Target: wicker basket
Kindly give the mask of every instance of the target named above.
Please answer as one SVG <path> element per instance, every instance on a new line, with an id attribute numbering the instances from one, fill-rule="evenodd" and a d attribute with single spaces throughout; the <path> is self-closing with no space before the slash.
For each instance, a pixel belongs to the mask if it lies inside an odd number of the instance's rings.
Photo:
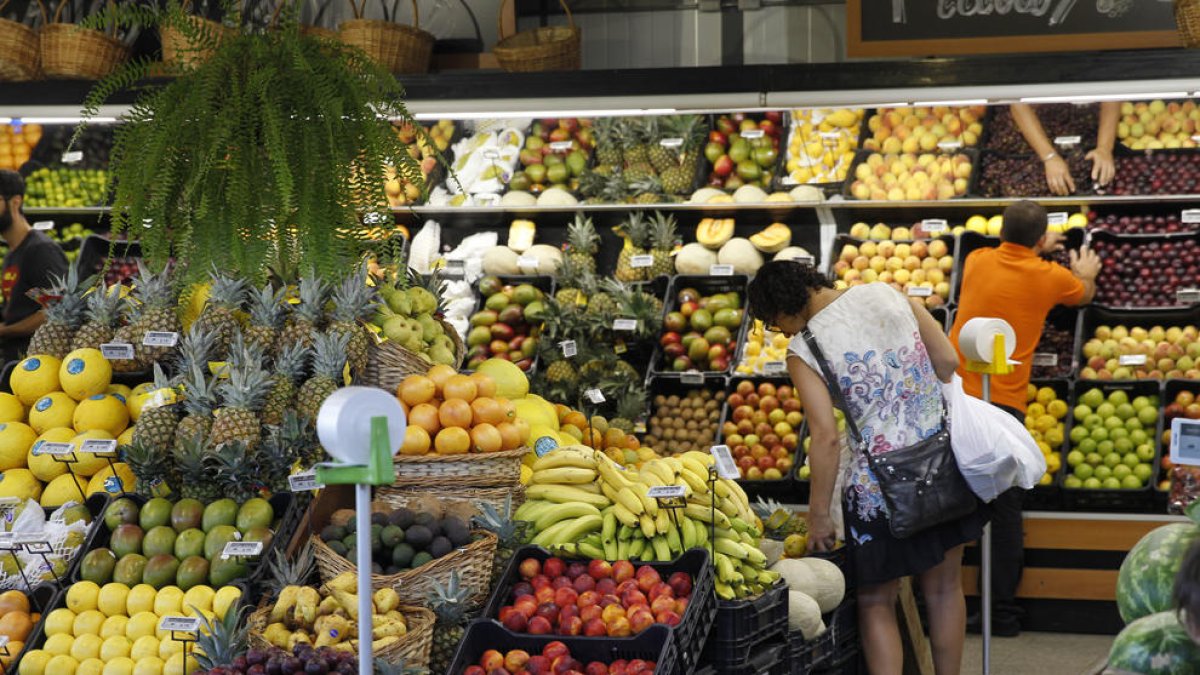
<path id="1" fill-rule="evenodd" d="M 39 39 L 37 33 L 31 28 L 21 23 L 0 18 L 0 81 L 25 81 L 37 78 L 39 67 Z M 3 11 L 9 0 L 3 0 L 0 4 L 0 11 Z"/>
<path id="2" fill-rule="evenodd" d="M 365 385 L 381 388 L 395 394 L 403 379 L 413 374 L 425 374 L 431 366 L 429 362 L 417 354 L 391 341 L 373 342 L 369 350 L 367 367 L 363 377 Z M 454 344 L 455 366 L 461 364 L 465 355 L 465 347 L 456 329 L 441 319 L 434 319 L 442 325 L 445 334 L 449 336 Z"/>
<path id="3" fill-rule="evenodd" d="M 457 570 L 464 584 L 473 589 L 468 601 L 473 606 L 480 606 L 487 600 L 497 540 L 494 534 L 481 530 L 473 530 L 472 534 L 478 537 L 470 544 L 413 570 L 392 575 L 371 574 L 372 589 L 391 587 L 398 593 L 403 603 L 419 605 L 426 603 L 435 583 L 446 585 L 453 571 Z M 355 565 L 329 548 L 318 536 L 312 536 L 311 540 L 319 573 L 323 582 L 331 579 L 344 572 L 357 572 Z"/>
<path id="4" fill-rule="evenodd" d="M 390 663 L 399 662 L 402 658 L 408 666 L 424 667 L 428 666 L 436 616 L 429 610 L 419 606 L 401 605 L 398 609 L 404 616 L 408 631 L 399 641 L 374 652 L 375 657 Z M 262 635 L 268 625 L 272 607 L 271 603 L 265 603 L 247 617 L 247 638 L 250 647 L 266 650 L 272 646 Z"/>
<path id="5" fill-rule="evenodd" d="M 210 58 L 216 47 L 193 47 L 186 36 L 175 28 L 167 26 L 160 29 L 163 59 L 164 63 L 178 63 L 186 69 L 194 68 Z M 197 16 L 189 15 L 185 20 L 191 24 L 203 35 L 215 35 L 217 44 L 226 37 L 233 33 L 233 30 L 217 22 Z"/>
<path id="6" fill-rule="evenodd" d="M 312 25 L 300 25 L 300 31 L 301 35 L 310 37 L 334 40 L 338 40 L 338 35 L 337 31 L 328 28 Z"/>
<path id="7" fill-rule="evenodd" d="M 478 509 L 480 504 L 487 503 L 493 506 L 498 512 L 503 513 L 506 500 L 511 495 L 511 504 L 513 511 L 525 501 L 525 487 L 519 483 L 511 487 L 487 488 L 472 488 L 457 490 L 450 490 L 443 488 L 403 488 L 387 487 L 379 488 L 376 494 L 377 499 L 395 508 L 405 507 L 414 499 L 426 496 L 433 496 L 443 503 L 465 502 Z"/>
<path id="8" fill-rule="evenodd" d="M 394 74 L 428 72 L 431 63 L 435 36 L 419 28 L 419 14 L 416 0 L 412 0 L 414 19 L 412 27 L 388 21 L 361 18 L 366 1 L 361 6 L 351 0 L 355 18 L 340 24 L 338 30 L 339 37 L 344 43 L 360 48 L 374 61 Z"/>
<path id="9" fill-rule="evenodd" d="M 581 31 L 575 24 L 565 0 L 559 0 L 568 20 L 568 26 L 546 26 L 504 37 L 503 18 L 503 6 L 498 19 L 498 34 L 501 38 L 493 48 L 493 52 L 503 69 L 510 72 L 576 70 L 581 67 Z"/>
<path id="10" fill-rule="evenodd" d="M 466 487 L 513 487 L 520 483 L 520 467 L 523 456 L 529 452 L 528 448 L 522 447 L 507 451 L 449 455 L 398 455 L 394 458 L 396 475 L 394 487 L 411 487 L 460 489 Z"/>
<path id="11" fill-rule="evenodd" d="M 59 22 L 67 0 L 61 0 L 51 21 L 47 16 L 44 4 L 40 3 L 44 22 L 39 35 L 40 61 L 43 75 L 49 78 L 80 79 L 99 80 L 114 72 L 118 66 L 130 57 L 130 50 L 116 38 L 97 30 L 79 27 L 73 24 Z"/>
<path id="12" fill-rule="evenodd" d="M 1200 0 L 1175 0 L 1174 7 L 1178 33 L 1184 46 L 1188 48 L 1200 48 Z"/>

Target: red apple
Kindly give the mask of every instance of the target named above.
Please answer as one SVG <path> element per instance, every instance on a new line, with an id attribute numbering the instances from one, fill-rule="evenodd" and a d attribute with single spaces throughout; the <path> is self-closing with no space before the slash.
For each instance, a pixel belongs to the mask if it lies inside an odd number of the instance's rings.
<path id="1" fill-rule="evenodd" d="M 575 591 L 580 594 L 588 591 L 592 591 L 595 587 L 595 579 L 589 575 L 582 575 L 576 578 L 573 585 Z"/>
<path id="2" fill-rule="evenodd" d="M 619 583 L 616 589 L 616 594 L 619 595 L 631 590 L 640 590 L 639 584 L 637 579 L 631 578 Z"/>
<path id="3" fill-rule="evenodd" d="M 527 619 L 531 618 L 536 612 L 538 603 L 534 596 L 523 596 L 517 599 L 513 606 L 520 613 Z"/>
<path id="4" fill-rule="evenodd" d="M 579 576 L 587 573 L 587 565 L 581 562 L 571 562 L 567 569 L 566 576 L 573 580 Z"/>
<path id="5" fill-rule="evenodd" d="M 557 618 L 557 624 L 561 626 L 564 621 L 572 617 L 578 617 L 582 614 L 580 608 L 574 605 L 567 605 L 561 607 L 560 611 Z"/>
<path id="6" fill-rule="evenodd" d="M 553 578 L 561 576 L 566 572 L 566 565 L 563 560 L 556 557 L 551 557 L 542 565 L 543 573 L 548 577 Z"/>
<path id="7" fill-rule="evenodd" d="M 650 627 L 655 622 L 653 614 L 647 609 L 643 608 L 639 608 L 629 615 L 628 619 L 631 630 L 635 634 L 643 631 Z"/>
<path id="8" fill-rule="evenodd" d="M 527 632 L 529 619 L 520 611 L 515 610 L 501 620 L 501 624 L 507 629 L 515 633 L 523 633 Z"/>
<path id="9" fill-rule="evenodd" d="M 587 664 L 584 673 L 587 675 L 609 675 L 608 666 L 602 663 L 594 661 Z"/>
<path id="10" fill-rule="evenodd" d="M 541 573 L 541 562 L 534 558 L 526 558 L 519 566 L 519 572 L 522 578 L 527 579 L 532 579 Z"/>
<path id="11" fill-rule="evenodd" d="M 658 597 L 665 595 L 669 597 L 673 600 L 674 596 L 674 591 L 668 583 L 664 582 L 657 583 L 647 595 L 648 599 L 652 601 Z"/>
<path id="12" fill-rule="evenodd" d="M 542 650 L 542 655 L 551 661 L 564 655 L 569 656 L 570 653 L 568 648 L 565 643 L 556 640 L 547 644 Z"/>
<path id="13" fill-rule="evenodd" d="M 621 602 L 618 596 L 610 594 L 607 594 L 603 596 L 602 595 L 598 605 L 603 609 L 613 605 L 621 606 Z"/>
<path id="14" fill-rule="evenodd" d="M 625 617 L 627 613 L 624 607 L 620 605 L 609 605 L 603 609 L 602 618 L 606 624 L 611 624 L 616 618 Z"/>
<path id="15" fill-rule="evenodd" d="M 597 605 L 601 596 L 596 590 L 590 590 L 579 593 L 576 603 L 577 606 L 581 609 L 591 606 Z"/>
<path id="16" fill-rule="evenodd" d="M 554 603 L 560 607 L 575 606 L 579 594 L 573 587 L 569 587 L 560 588 L 556 591 L 555 596 Z"/>
<path id="17" fill-rule="evenodd" d="M 593 560 L 588 563 L 587 571 L 589 576 L 596 581 L 607 578 L 611 578 L 613 574 L 613 567 L 609 562 L 601 560 Z"/>
<path id="18" fill-rule="evenodd" d="M 551 634 L 553 631 L 553 627 L 550 621 L 543 616 L 538 615 L 529 620 L 528 631 L 531 634 L 538 635 Z"/>
<path id="19" fill-rule="evenodd" d="M 543 604 L 553 602 L 555 593 L 555 589 L 548 587 L 543 587 L 545 588 L 538 589 L 534 596 L 538 604 Z"/>
<path id="20" fill-rule="evenodd" d="M 689 598 L 677 598 L 675 602 L 675 612 L 681 616 L 685 616 L 690 600 Z"/>
<path id="21" fill-rule="evenodd" d="M 573 578 L 566 576 L 561 576 L 555 578 L 552 582 L 551 587 L 556 591 L 565 588 L 573 588 Z"/>
<path id="22" fill-rule="evenodd" d="M 640 659 L 633 659 L 628 664 L 627 669 L 629 674 L 646 673 L 653 673 L 654 668 L 650 663 Z"/>
<path id="23" fill-rule="evenodd" d="M 613 562 L 613 580 L 618 584 L 626 580 L 633 578 L 635 574 L 635 570 L 633 564 L 627 560 Z"/>
<path id="24" fill-rule="evenodd" d="M 521 581 L 514 585 L 512 593 L 512 597 L 515 598 L 525 595 L 532 595 L 533 591 L 532 585 L 526 581 Z"/>
<path id="25" fill-rule="evenodd" d="M 674 598 L 663 596 L 659 596 L 652 601 L 650 607 L 650 611 L 656 616 L 666 610 L 675 611 L 676 603 Z"/>
<path id="26" fill-rule="evenodd" d="M 531 675 L 544 675 L 550 672 L 551 660 L 542 655 L 532 655 L 526 666 L 526 671 Z"/>
<path id="27" fill-rule="evenodd" d="M 530 580 L 530 585 L 535 592 L 542 588 L 549 588 L 552 584 L 550 577 L 543 575 L 537 575 Z"/>
<path id="28" fill-rule="evenodd" d="M 624 592 L 621 597 L 622 603 L 626 608 L 630 608 L 641 605 L 648 605 L 649 603 L 647 595 L 640 590 L 633 590 Z"/>

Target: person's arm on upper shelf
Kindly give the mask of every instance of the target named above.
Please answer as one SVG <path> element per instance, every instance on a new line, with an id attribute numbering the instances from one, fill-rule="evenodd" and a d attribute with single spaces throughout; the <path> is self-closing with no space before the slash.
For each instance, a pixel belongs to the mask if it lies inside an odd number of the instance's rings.
<path id="1" fill-rule="evenodd" d="M 1029 145 L 1044 165 L 1046 181 L 1051 192 L 1056 195 L 1065 196 L 1075 192 L 1075 186 L 1067 164 L 1058 153 L 1047 136 L 1035 110 L 1028 104 L 1017 103 L 1011 105 L 1011 113 L 1014 121 Z"/>
<path id="2" fill-rule="evenodd" d="M 1120 103 L 1115 101 L 1101 103 L 1096 147 L 1090 152 L 1085 157 L 1093 162 L 1091 177 L 1098 185 L 1105 186 L 1109 184 L 1115 175 L 1115 165 L 1113 157 L 1113 150 L 1115 142 L 1120 114 Z"/>

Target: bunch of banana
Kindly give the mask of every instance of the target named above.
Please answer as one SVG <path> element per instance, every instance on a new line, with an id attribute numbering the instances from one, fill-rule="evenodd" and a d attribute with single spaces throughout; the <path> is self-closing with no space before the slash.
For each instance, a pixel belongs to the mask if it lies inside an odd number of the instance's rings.
<path id="1" fill-rule="evenodd" d="M 627 468 L 585 446 L 569 446 L 550 452 L 534 462 L 524 504 L 517 511 L 514 519 L 531 523 L 532 542 L 564 556 L 611 560 L 669 561 L 694 546 L 713 551 L 718 596 L 729 600 L 759 594 L 776 582 L 778 575 L 766 569 L 766 559 L 757 546 L 763 530 L 738 483 L 724 479 L 709 481 L 710 454 L 694 451 L 680 456 L 650 459 L 638 470 Z M 649 496 L 650 488 L 658 486 L 684 486 L 684 507 L 670 510 Z"/>
<path id="2" fill-rule="evenodd" d="M 346 572 L 332 579 L 319 589 L 299 586 L 288 586 L 283 589 L 271 610 L 269 622 L 263 632 L 263 638 L 273 645 L 290 650 L 300 643 L 311 644 L 315 647 L 328 646 L 337 650 L 354 651 L 358 648 L 357 629 L 358 611 L 357 580 L 354 572 Z M 406 620 L 399 610 L 400 598 L 393 588 L 384 588 L 375 592 L 372 598 L 374 610 L 371 649 L 375 651 L 395 642 L 407 634 Z"/>

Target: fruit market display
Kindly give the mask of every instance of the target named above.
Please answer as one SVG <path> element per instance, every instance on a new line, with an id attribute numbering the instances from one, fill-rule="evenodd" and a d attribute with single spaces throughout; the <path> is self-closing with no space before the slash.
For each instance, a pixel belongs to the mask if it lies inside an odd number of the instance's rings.
<path id="1" fill-rule="evenodd" d="M 1020 197 L 1046 195 L 1052 194 L 1046 182 L 1045 165 L 1038 157 L 1031 155 L 1007 156 L 985 153 L 981 159 L 978 193 L 983 197 Z M 1082 150 L 1059 150 L 1060 156 L 1066 161 L 1077 194 L 1092 192 L 1093 182 L 1091 178 L 1092 162 Z"/>
<path id="2" fill-rule="evenodd" d="M 285 586 L 271 607 L 268 622 L 262 633 L 262 638 L 276 648 L 291 650 L 302 643 L 318 650 L 327 646 L 333 651 L 356 655 L 359 644 L 357 617 L 360 610 L 357 592 L 357 574 L 348 571 L 330 580 L 318 589 L 306 586 Z M 406 620 L 400 609 L 401 599 L 393 588 L 381 588 L 373 593 L 370 604 L 374 612 L 371 647 L 373 652 L 386 648 L 407 634 Z"/>
<path id="3" fill-rule="evenodd" d="M 456 346 L 445 325 L 435 318 L 443 309 L 440 302 L 434 277 L 423 278 L 413 275 L 405 278 L 404 283 L 385 283 L 378 286 L 379 301 L 375 304 L 371 324 L 379 329 L 378 336 L 405 348 L 433 364 L 453 365 L 457 364 Z M 322 304 L 316 299 L 323 295 L 319 283 L 309 284 L 309 302 L 305 305 L 315 311 Z M 268 304 L 264 298 L 258 305 L 265 308 L 278 306 L 273 302 Z M 354 291 L 356 295 L 361 293 L 356 286 Z"/>
<path id="4" fill-rule="evenodd" d="M 0 169 L 17 170 L 30 159 L 31 154 L 41 139 L 43 131 L 42 126 L 38 124 L 0 124 Z"/>
<path id="5" fill-rule="evenodd" d="M 779 374 L 785 366 L 789 339 L 781 333 L 766 330 L 761 321 L 756 319 L 747 332 L 745 343 L 740 360 L 735 368 L 735 373 L 741 375 L 765 375 L 770 368 L 772 374 Z"/>
<path id="6" fill-rule="evenodd" d="M 768 381 L 756 382 L 749 380 L 739 380 L 734 385 L 733 391 L 727 399 L 728 416 L 722 427 L 722 442 L 729 447 L 744 479 L 749 480 L 780 480 L 790 475 L 794 465 L 800 427 L 804 419 L 802 402 L 791 385 Z"/>
<path id="7" fill-rule="evenodd" d="M 778 111 L 767 111 L 760 116 L 741 113 L 724 114 L 716 117 L 704 151 L 710 173 L 706 182 L 709 186 L 733 192 L 744 185 L 755 185 L 764 190 L 770 189 L 776 176 L 780 145 L 783 132 L 783 114 Z"/>
<path id="8" fill-rule="evenodd" d="M 586 664 L 572 657 L 569 648 L 561 641 L 550 641 L 537 653 L 531 654 L 525 650 L 518 649 L 502 651 L 495 649 L 490 649 L 484 652 L 477 663 L 469 666 L 463 671 L 463 675 L 489 675 L 502 672 L 512 675 L 533 675 L 558 672 L 570 673 L 577 672 L 589 675 L 649 675 L 656 672 L 656 661 L 640 659 L 616 659 L 610 662 L 590 661 Z"/>
<path id="9" fill-rule="evenodd" d="M 694 450 L 703 451 L 712 446 L 717 436 L 726 393 L 701 387 L 689 389 L 682 395 L 674 394 L 666 395 L 661 393 L 653 397 L 651 415 L 646 425 L 648 431 L 642 442 L 661 455 L 676 455 Z"/>
<path id="10" fill-rule="evenodd" d="M 1200 357 L 1200 333 L 1194 325 L 1165 327 L 1156 325 L 1148 329 L 1142 326 L 1100 325 L 1095 328 L 1092 336 L 1082 345 L 1082 365 L 1078 376 L 1084 380 L 1112 380 L 1181 378 L 1200 379 L 1200 367 L 1197 362 Z"/>
<path id="11" fill-rule="evenodd" d="M 1200 419 L 1200 404 L 1197 400 L 1196 394 L 1198 388 L 1193 386 L 1185 386 L 1179 388 L 1174 397 L 1163 409 L 1163 425 L 1161 467 L 1157 488 L 1161 491 L 1167 491 L 1172 489 L 1172 475 L 1174 466 L 1170 457 L 1171 425 L 1174 418 Z M 1191 467 L 1182 467 L 1187 471 Z"/>
<path id="12" fill-rule="evenodd" d="M 390 575 L 416 569 L 470 543 L 473 540 L 468 523 L 476 511 L 468 507 L 465 511 L 457 504 L 438 512 L 423 511 L 417 512 L 406 507 L 389 509 L 386 505 L 377 504 L 371 516 L 372 523 L 371 532 L 372 551 L 375 558 L 373 573 Z M 319 537 L 334 553 L 349 561 L 356 561 L 356 520 L 352 509 L 335 512 L 330 523 L 320 530 Z"/>
<path id="13" fill-rule="evenodd" d="M 1191 148 L 1197 147 L 1194 137 L 1200 125 L 1200 111 L 1194 101 L 1173 101 L 1154 100 L 1150 101 L 1125 102 L 1121 104 L 1121 117 L 1118 124 L 1117 137 L 1123 145 L 1134 150 L 1145 150 Z"/>
<path id="14" fill-rule="evenodd" d="M 40 168 L 31 172 L 26 178 L 25 205 L 30 208 L 47 207 L 85 207 L 100 206 L 107 203 L 109 191 L 109 179 L 107 171 L 102 169 Z"/>
<path id="15" fill-rule="evenodd" d="M 1091 242 L 1091 247 L 1101 259 L 1103 265 L 1096 281 L 1095 303 L 1119 307 L 1167 307 L 1185 304 L 1178 299 L 1175 291 L 1196 288 L 1196 282 L 1200 275 L 1200 242 L 1195 238 L 1178 238 L 1119 240 L 1096 237 Z"/>
<path id="16" fill-rule="evenodd" d="M 520 167 L 509 183 L 510 189 L 530 192 L 536 194 L 550 187 L 571 191 L 577 190 L 580 178 L 588 166 L 595 141 L 591 120 L 575 118 L 552 119 L 534 121 L 525 139 L 524 145 L 519 154 Z"/>
<path id="17" fill-rule="evenodd" d="M 424 375 L 410 375 L 400 385 L 397 394 L 408 416 L 404 442 L 399 451 L 401 455 L 437 454 L 442 455 L 505 451 L 519 448 L 529 439 L 529 428 L 516 422 L 516 412 L 511 401 L 497 395 L 497 383 L 483 371 L 468 375 L 456 373 L 450 366 L 436 365 Z"/>
<path id="18" fill-rule="evenodd" d="M 1041 104 L 1032 106 L 1047 137 L 1050 141 L 1078 136 L 1080 141 L 1075 146 L 1089 149 L 1095 146 L 1096 130 L 1099 124 L 1099 106 L 1095 104 L 1082 105 L 1071 103 Z M 1027 154 L 1031 152 L 1030 147 L 1015 122 L 1008 106 L 997 106 L 989 110 L 991 114 L 987 121 L 986 149 L 1008 154 Z"/>
<path id="19" fill-rule="evenodd" d="M 1047 468 L 1046 472 L 1040 480 L 1038 485 L 1047 486 L 1053 484 L 1056 475 L 1062 464 L 1062 448 L 1066 438 L 1065 419 L 1069 410 L 1068 404 L 1053 387 L 1030 384 L 1027 393 L 1027 406 L 1025 416 L 1025 425 L 1045 457 Z M 1078 434 L 1082 441 L 1082 433 Z"/>
<path id="20" fill-rule="evenodd" d="M 986 106 L 954 107 L 912 107 L 877 108 L 868 120 L 868 130 L 871 135 L 863 139 L 862 149 L 892 155 L 902 153 L 913 155 L 922 152 L 933 152 L 944 144 L 956 144 L 960 147 L 975 147 L 983 131 L 982 123 L 986 112 Z"/>
<path id="21" fill-rule="evenodd" d="M 939 307 L 948 302 L 951 288 L 950 279 L 955 262 L 953 252 L 945 238 L 920 240 L 907 243 L 888 240 L 856 242 L 852 240 L 844 243 L 833 266 L 833 272 L 837 275 L 836 288 L 845 288 L 878 281 L 888 283 L 908 296 L 922 298 L 927 308 Z"/>
<path id="22" fill-rule="evenodd" d="M 963 196 L 967 193 L 973 169 L 972 157 L 964 153 L 954 153 L 936 154 L 927 150 L 919 155 L 914 153 L 896 154 L 869 153 L 855 165 L 852 183 L 848 186 L 848 194 L 859 200 L 915 201 L 945 200 Z"/>
<path id="23" fill-rule="evenodd" d="M 422 178 L 428 181 L 438 165 L 439 153 L 445 153 L 455 133 L 455 123 L 451 120 L 442 119 L 420 132 L 412 125 L 397 123 L 394 127 L 396 134 L 409 145 L 408 151 L 411 157 L 418 162 Z M 394 208 L 416 203 L 423 197 L 423 189 L 427 190 L 429 186 L 420 185 L 407 179 L 398 173 L 395 167 L 388 166 L 385 170 L 385 191 L 390 206 Z"/>
<path id="24" fill-rule="evenodd" d="M 790 111 L 791 125 L 789 133 L 783 184 L 817 184 L 840 183 L 845 180 L 853 162 L 858 145 L 864 109 L 803 109 Z"/>
<path id="25" fill-rule="evenodd" d="M 1064 478 L 1063 487 L 1077 489 L 1131 490 L 1145 488 L 1154 477 L 1154 462 L 1157 452 L 1158 395 L 1132 396 L 1124 389 L 1113 389 L 1107 393 L 1098 387 L 1082 391 L 1072 412 L 1071 450 L 1065 459 L 1072 473 Z"/>
<path id="26" fill-rule="evenodd" d="M 470 316 L 470 329 L 466 336 L 467 356 L 466 368 L 473 369 L 488 358 L 498 358 L 515 362 L 524 372 L 531 369 L 538 350 L 540 322 L 545 308 L 545 292 L 530 283 L 507 284 L 494 275 L 481 278 L 477 286 L 482 300 L 481 308 Z"/>
<path id="27" fill-rule="evenodd" d="M 1172 213 L 1153 215 L 1128 215 L 1108 214 L 1103 216 L 1091 211 L 1088 215 L 1089 228 L 1107 231 L 1117 234 L 1172 234 L 1196 231 L 1199 226 L 1193 223 L 1182 223 L 1179 213 Z"/>
<path id="28" fill-rule="evenodd" d="M 735 355 L 744 313 L 741 293 L 736 290 L 703 294 L 696 287 L 683 287 L 676 292 L 672 307 L 663 320 L 663 333 L 660 339 L 662 359 L 657 368 L 663 371 L 681 372 L 693 370 L 722 372 L 728 370 Z"/>
<path id="29" fill-rule="evenodd" d="M 580 188 L 584 196 L 602 203 L 625 203 L 652 204 L 670 201 L 676 196 L 689 194 L 696 186 L 700 158 L 707 128 L 705 117 L 700 115 L 673 115 L 661 117 L 598 118 L 593 127 L 596 141 L 595 154 L 596 166 L 582 177 Z"/>

